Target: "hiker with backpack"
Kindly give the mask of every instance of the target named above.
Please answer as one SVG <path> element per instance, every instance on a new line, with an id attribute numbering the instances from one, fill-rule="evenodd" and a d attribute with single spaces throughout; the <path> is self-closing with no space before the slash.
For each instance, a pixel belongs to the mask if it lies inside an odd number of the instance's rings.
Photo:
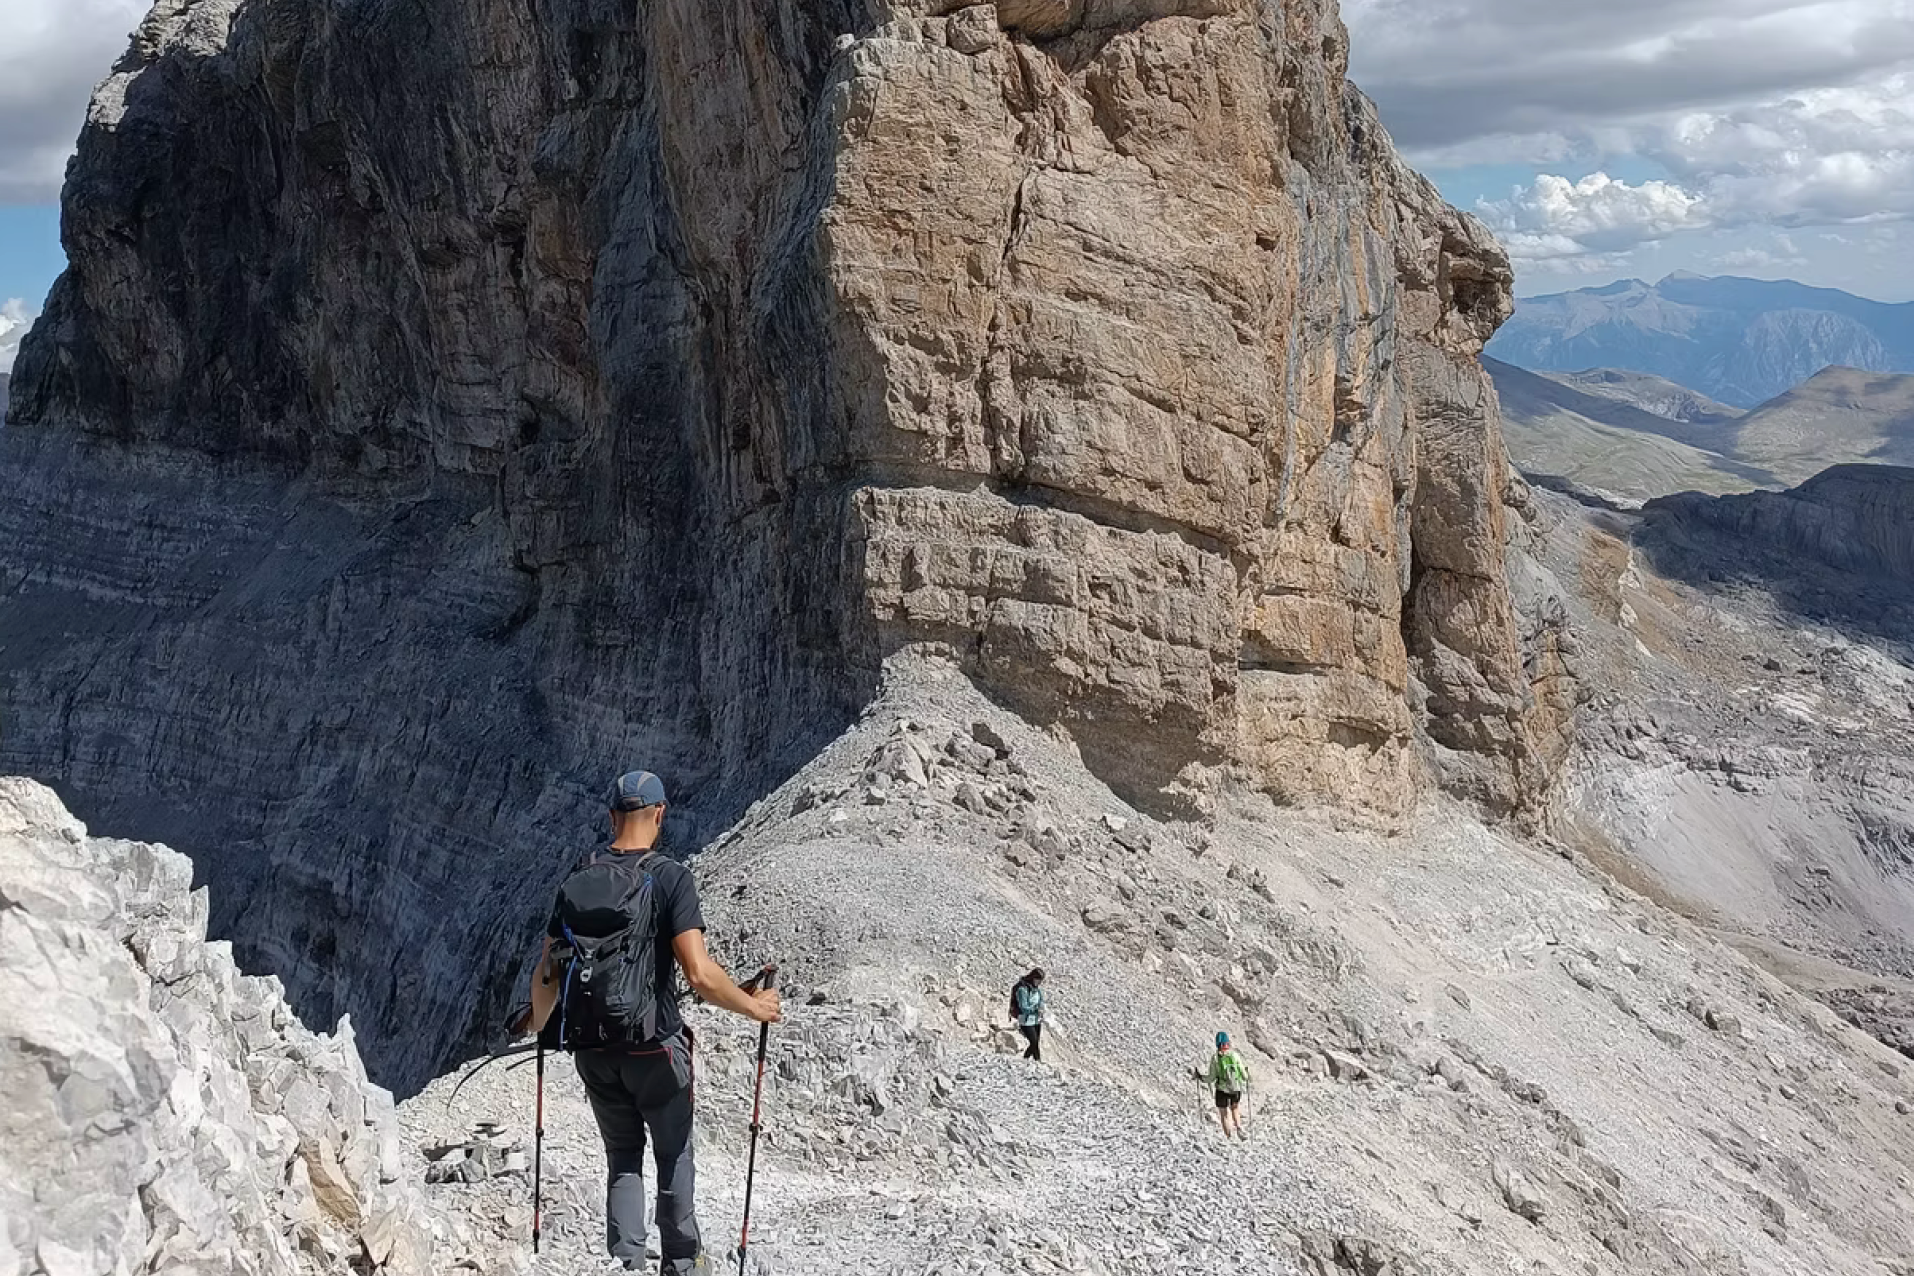
<path id="1" fill-rule="evenodd" d="M 1027 1046 L 1022 1058 L 1042 1062 L 1041 1039 L 1044 1011 L 1043 1007 L 1044 999 L 1042 988 L 1044 973 L 1041 968 L 1034 968 L 1013 986 L 1010 999 L 1010 1013 L 1013 1023 L 1025 1038 Z"/>
<path id="2" fill-rule="evenodd" d="M 1243 1132 L 1238 1109 L 1249 1089 L 1249 1071 L 1240 1056 L 1233 1051 L 1228 1033 L 1220 1030 L 1215 1034 L 1215 1053 L 1207 1075 L 1225 1137 L 1248 1138 Z"/>
<path id="3" fill-rule="evenodd" d="M 542 1045 L 572 1052 L 605 1146 L 608 1168 L 606 1212 L 608 1250 L 629 1272 L 644 1266 L 646 1233 L 643 1162 L 648 1140 L 657 1174 L 656 1207 L 663 1276 L 688 1276 L 710 1272 L 695 1216 L 694 1197 L 692 1034 L 676 1007 L 677 971 L 704 1001 L 764 1025 L 781 1020 L 780 994 L 771 989 L 749 992 L 739 987 L 707 953 L 698 889 L 689 869 L 655 851 L 667 809 L 662 781 L 646 771 L 619 776 L 609 792 L 611 842 L 577 866 L 560 887 L 531 989 L 531 1026 Z"/>

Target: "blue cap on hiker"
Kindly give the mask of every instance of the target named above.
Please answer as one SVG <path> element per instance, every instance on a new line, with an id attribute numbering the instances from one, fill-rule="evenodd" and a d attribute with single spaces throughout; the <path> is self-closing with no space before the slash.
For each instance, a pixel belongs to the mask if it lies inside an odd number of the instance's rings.
<path id="1" fill-rule="evenodd" d="M 608 807 L 613 811 L 628 812 L 663 804 L 666 798 L 662 782 L 656 775 L 645 771 L 632 771 L 621 776 L 612 783 L 608 799 Z"/>
<path id="2" fill-rule="evenodd" d="M 1219 1050 L 1229 1045 L 1229 1037 L 1227 1032 L 1220 1031 L 1216 1033 L 1215 1040 L 1216 1046 Z"/>

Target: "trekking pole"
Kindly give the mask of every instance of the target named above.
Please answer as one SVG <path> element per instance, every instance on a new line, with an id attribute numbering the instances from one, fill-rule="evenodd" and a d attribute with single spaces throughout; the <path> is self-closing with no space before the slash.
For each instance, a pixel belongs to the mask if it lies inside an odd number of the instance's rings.
<path id="1" fill-rule="evenodd" d="M 753 1111 L 750 1129 L 751 1137 L 747 1165 L 747 1173 L 740 1244 L 737 1250 L 738 1276 L 745 1276 L 750 1217 L 755 1169 L 755 1158 L 761 1126 L 761 1103 L 764 1072 L 768 1043 L 768 1024 L 761 1023 L 758 1041 Z M 777 968 L 774 964 L 768 964 L 744 986 L 747 991 L 774 988 Z"/>
<path id="2" fill-rule="evenodd" d="M 532 1237 L 533 1254 L 537 1255 L 540 1251 L 542 1196 L 542 1157 L 545 1062 L 545 1051 L 542 1033 L 536 1048 L 536 1087 Z"/>

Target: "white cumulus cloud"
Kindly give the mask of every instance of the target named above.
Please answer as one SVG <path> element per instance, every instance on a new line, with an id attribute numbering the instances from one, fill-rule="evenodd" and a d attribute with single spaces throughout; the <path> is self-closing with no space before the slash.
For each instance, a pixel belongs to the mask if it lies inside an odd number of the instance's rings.
<path id="1" fill-rule="evenodd" d="M 1519 259 L 1548 273 L 1580 273 L 1657 244 L 1702 253 L 1767 253 L 1766 268 L 1831 260 L 1849 246 L 1807 235 L 1796 252 L 1747 246 L 1754 232 L 1878 225 L 1914 219 L 1914 0 L 1606 0 L 1596 5 L 1537 0 L 1344 0 L 1352 35 L 1353 75 L 1377 100 L 1385 121 L 1415 163 L 1440 170 L 1486 165 L 1522 165 L 1538 175 L 1511 195 L 1478 205 Z M 1912 267 L 1891 287 L 1914 287 Z"/>
<path id="2" fill-rule="evenodd" d="M 1621 251 L 1686 230 L 1857 225 L 1914 219 L 1914 73 L 1891 75 L 1878 84 L 1804 92 L 1779 102 L 1691 112 L 1634 127 L 1626 149 L 1668 171 L 1672 176 L 1631 185 L 1599 173 L 1577 180 L 1545 173 L 1504 200 L 1482 202 L 1479 211 L 1508 238 L 1513 254 L 1530 261 Z"/>
<path id="3" fill-rule="evenodd" d="M 1542 260 L 1625 250 L 1685 229 L 1701 229 L 1709 223 L 1703 199 L 1670 183 L 1656 180 L 1634 185 L 1597 172 L 1578 181 L 1548 174 L 1540 175 L 1531 186 L 1516 190 L 1506 201 L 1483 201 L 1479 211 L 1505 234 L 1512 255 L 1524 260 Z"/>
<path id="4" fill-rule="evenodd" d="M 45 203 L 57 198 L 65 163 L 77 139 L 91 92 L 127 48 L 129 34 L 147 11 L 146 0 L 0 0 L 0 203 Z"/>
<path id="5" fill-rule="evenodd" d="M 1803 92 L 1781 101 L 1710 112 L 1689 112 L 1643 136 L 1640 149 L 1681 181 L 1705 193 L 1724 221 L 1769 222 L 1792 226 L 1851 224 L 1914 217 L 1914 72 L 1894 74 L 1875 84 Z"/>
<path id="6" fill-rule="evenodd" d="M 36 315 L 22 298 L 12 298 L 0 303 L 0 373 L 10 372 L 21 342 Z"/>

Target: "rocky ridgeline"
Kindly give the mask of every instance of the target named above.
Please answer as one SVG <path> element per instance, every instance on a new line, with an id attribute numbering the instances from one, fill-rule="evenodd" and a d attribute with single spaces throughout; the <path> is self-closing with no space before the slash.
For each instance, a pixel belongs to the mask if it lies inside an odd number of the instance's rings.
<path id="1" fill-rule="evenodd" d="M 1318 827 L 1297 847 L 1271 857 L 1249 827 L 1226 818 L 1203 830 L 1155 821 L 1100 792 L 1043 740 L 960 696 L 873 722 L 759 809 L 701 866 L 725 942 L 764 945 L 827 979 L 778 1036 L 775 1156 L 876 1184 L 873 1214 L 943 1237 L 924 1272 L 998 1271 L 997 1234 L 1026 1245 L 1033 1271 L 1174 1271 L 1230 1268 L 1321 1274 L 1511 1270 L 1521 1260 L 1591 1271 L 1786 1272 L 1814 1245 L 1892 1252 L 1905 1227 L 1865 1201 L 1910 1190 L 1891 1153 L 1843 1185 L 1816 1153 L 1824 1135 L 1869 1158 L 1907 1139 L 1901 1069 L 1891 1059 L 1614 885 L 1578 877 L 1566 846 L 1512 875 L 1494 852 L 1470 862 L 1467 831 L 1422 829 L 1408 843 L 1461 839 L 1415 870 L 1415 844 L 1369 845 L 1340 863 Z M 1191 1125 L 1191 1073 L 1216 1025 L 1235 1029 L 1257 1076 L 1258 1136 L 1244 1157 L 1218 1164 L 1208 1120 Z M 1041 953 L 1057 991 L 1043 1069 L 1015 1062 L 1021 1042 L 1004 1028 L 1004 979 Z M 713 1107 L 744 1102 L 748 1037 L 720 1034 Z M 952 1217 L 951 1199 L 1002 1192 L 1015 1203 L 981 1226 Z M 1720 1153 L 1744 1167 L 1726 1192 L 1691 1171 Z M 847 873 L 802 898 L 789 883 L 821 871 L 807 844 Z M 963 844 L 962 881 L 943 876 L 939 848 Z M 1761 1233 L 1759 1245 L 1734 1238 L 1737 1215 Z M 1673 1095 L 1720 1094 L 1689 1113 Z M 1870 1260 L 1844 1255 L 1830 1264 L 1871 1273 Z M 1853 1210 L 1820 1212 L 1849 1192 Z"/>
<path id="2" fill-rule="evenodd" d="M 821 821 L 825 835 L 907 844 L 919 825 L 932 825 L 953 813 L 992 839 L 993 870 L 1080 923 L 1085 932 L 1146 973 L 1175 986 L 1217 997 L 1247 1024 L 1252 1040 L 1273 1058 L 1294 1054 L 1322 1065 L 1328 1054 L 1297 1042 L 1264 1016 L 1290 1013 L 1305 1001 L 1298 979 L 1336 985 L 1353 973 L 1357 960 L 1329 929 L 1280 900 L 1266 873 L 1215 849 L 1212 834 L 1200 826 L 1160 822 L 1129 809 L 1085 809 L 1069 779 L 1023 761 L 985 720 L 968 726 L 907 717 L 897 722 L 847 781 L 802 783 L 791 798 L 750 814 L 736 833 L 745 837 L 760 820 Z M 1001 992 L 943 982 L 928 991 L 985 1045 L 1000 1035 Z M 752 937 L 818 965 L 830 959 L 798 932 L 757 932 Z M 1075 1051 L 1066 1035 L 1055 1046 L 1067 1055 Z M 1012 1033 L 996 1044 L 1022 1048 Z M 1344 1048 L 1361 1050 L 1360 1031 Z M 1221 875 L 1222 889 L 1204 878 Z"/>
<path id="3" fill-rule="evenodd" d="M 191 862 L 163 846 L 90 837 L 50 790 L 26 780 L 0 779 L 0 1116 L 0 1273 L 78 1276 L 213 1272 L 260 1276 L 347 1270 L 417 1276 L 433 1273 L 434 1239 L 416 1189 L 405 1183 L 393 1096 L 367 1080 L 348 1020 L 331 1036 L 312 1033 L 292 1016 L 276 978 L 242 975 L 225 944 L 206 942 L 207 892 L 191 890 Z"/>
<path id="4" fill-rule="evenodd" d="M 1836 465 L 1790 490 L 1714 497 L 1688 492 L 1649 501 L 1644 510 L 1649 542 L 1672 543 L 1671 566 L 1681 564 L 1684 549 L 1690 558 L 1711 557 L 1715 574 L 1752 573 L 1762 567 L 1801 570 L 1809 563 L 1861 577 L 1878 578 L 1902 606 L 1889 633 L 1907 634 L 1907 581 L 1914 576 L 1914 468 L 1880 465 Z M 1755 562 L 1736 558 L 1734 550 L 1754 550 Z"/>

